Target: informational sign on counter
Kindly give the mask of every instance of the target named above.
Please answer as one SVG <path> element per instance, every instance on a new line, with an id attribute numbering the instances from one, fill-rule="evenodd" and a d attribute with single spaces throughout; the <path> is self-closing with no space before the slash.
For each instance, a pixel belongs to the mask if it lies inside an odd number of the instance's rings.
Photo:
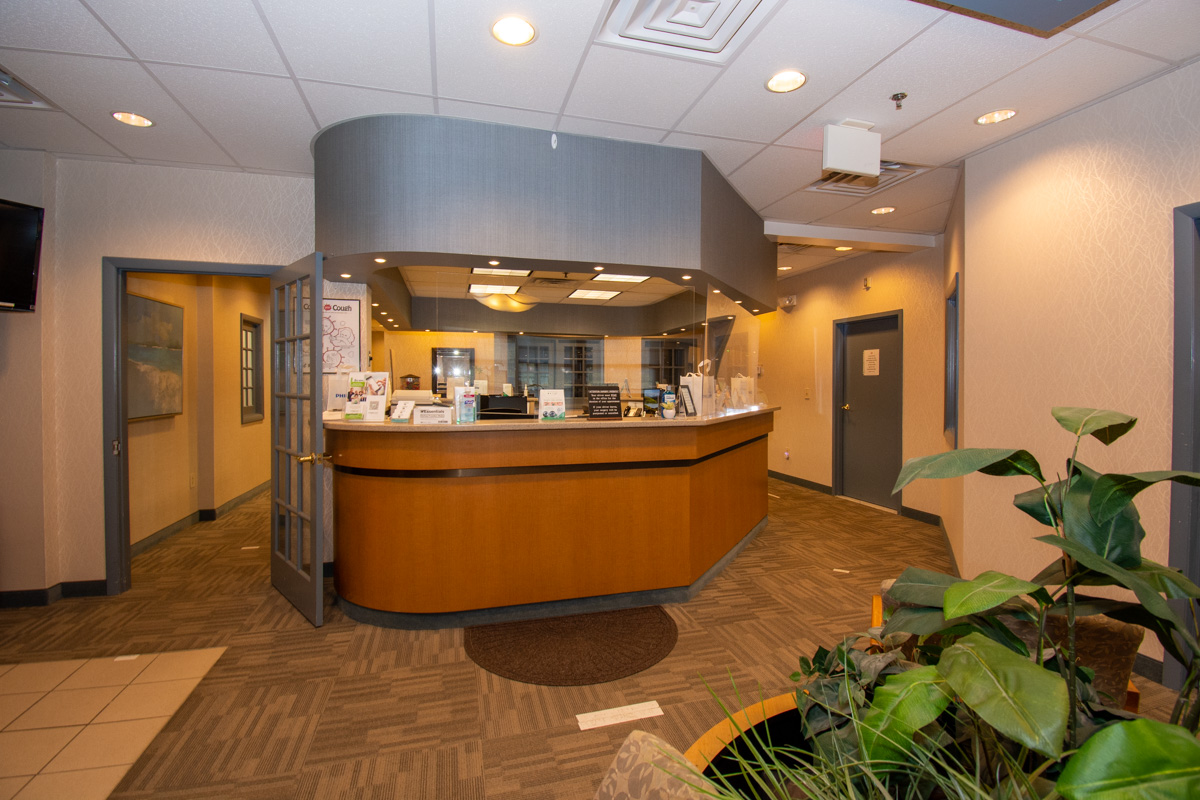
<path id="1" fill-rule="evenodd" d="M 560 421 L 566 419 L 564 389 L 540 389 L 539 394 L 539 420 L 544 421 Z"/>
<path id="2" fill-rule="evenodd" d="M 621 405 L 620 388 L 615 384 L 587 386 L 588 414 L 588 419 L 621 419 L 622 414 Z"/>
<path id="3" fill-rule="evenodd" d="M 448 406 L 423 406 L 415 406 L 412 415 L 412 422 L 416 425 L 428 424 L 439 425 L 448 425 L 452 424 L 452 408 Z"/>

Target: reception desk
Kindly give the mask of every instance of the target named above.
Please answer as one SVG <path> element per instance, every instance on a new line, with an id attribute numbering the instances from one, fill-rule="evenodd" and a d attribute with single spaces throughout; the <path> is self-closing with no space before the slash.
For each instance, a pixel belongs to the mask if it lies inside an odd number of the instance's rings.
<path id="1" fill-rule="evenodd" d="M 543 422 L 483 422 L 472 425 L 424 426 L 390 423 L 326 422 L 326 450 L 332 454 L 336 585 L 342 607 L 354 619 L 403 627 L 451 627 L 470 621 L 479 610 L 521 609 L 536 617 L 540 604 L 575 604 L 580 610 L 686 599 L 766 522 L 767 435 L 772 429 L 774 408 L 713 418 Z"/>

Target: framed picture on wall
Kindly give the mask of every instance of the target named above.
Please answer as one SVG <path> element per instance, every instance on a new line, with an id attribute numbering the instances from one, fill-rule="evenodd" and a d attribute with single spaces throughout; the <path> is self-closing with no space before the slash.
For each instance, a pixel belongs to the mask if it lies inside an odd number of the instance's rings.
<path id="1" fill-rule="evenodd" d="M 134 294 L 125 295 L 124 334 L 126 351 L 127 419 L 135 420 L 183 414 L 183 361 L 184 311 L 182 307 Z"/>

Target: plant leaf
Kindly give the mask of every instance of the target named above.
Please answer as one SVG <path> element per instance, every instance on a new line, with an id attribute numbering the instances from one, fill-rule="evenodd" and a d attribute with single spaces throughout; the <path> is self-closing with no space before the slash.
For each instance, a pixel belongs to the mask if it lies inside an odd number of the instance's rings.
<path id="1" fill-rule="evenodd" d="M 1130 570 L 1146 580 L 1158 591 L 1172 598 L 1200 598 L 1200 587 L 1187 578 L 1180 570 L 1144 558 L 1139 566 Z"/>
<path id="2" fill-rule="evenodd" d="M 1087 548 L 1074 541 L 1051 535 L 1036 537 L 1036 541 L 1041 541 L 1061 549 L 1085 567 L 1112 577 L 1121 585 L 1133 591 L 1144 608 L 1155 616 L 1171 624 L 1182 639 L 1195 652 L 1200 652 L 1200 646 L 1165 600 L 1147 580 L 1099 556 Z"/>
<path id="3" fill-rule="evenodd" d="M 1059 517 L 1058 509 L 1061 505 L 1061 491 L 1065 481 L 1059 481 L 1047 486 L 1045 490 L 1039 487 L 1019 493 L 1014 496 L 1013 504 L 1042 524 L 1054 528 Z M 1050 503 L 1048 506 L 1046 498 L 1047 490 L 1050 495 Z"/>
<path id="4" fill-rule="evenodd" d="M 1114 516 L 1127 506 L 1138 493 L 1156 483 L 1163 481 L 1170 481 L 1192 486 L 1200 486 L 1200 473 L 1184 471 L 1152 471 L 1132 474 L 1106 474 L 1098 477 L 1090 499 L 1090 512 L 1098 523 L 1103 523 Z"/>
<path id="5" fill-rule="evenodd" d="M 1000 733 L 1015 741 L 1040 753 L 1055 758 L 1061 755 L 1068 714 L 1067 688 L 1061 678 L 980 634 L 970 634 L 944 650 L 936 668 L 963 702 Z"/>
<path id="6" fill-rule="evenodd" d="M 1091 435 L 1107 446 L 1136 426 L 1137 419 L 1128 415 L 1114 411 L 1076 407 L 1055 407 L 1050 411 L 1062 427 L 1078 437 Z"/>
<path id="7" fill-rule="evenodd" d="M 1017 596 L 1035 591 L 1040 587 L 1036 584 L 995 571 L 986 571 L 972 580 L 956 582 L 945 590 L 943 602 L 945 615 L 952 618 L 973 614 L 993 608 Z"/>
<path id="8" fill-rule="evenodd" d="M 886 592 L 896 602 L 941 608 L 943 600 L 943 596 L 947 588 L 961 579 L 942 573 L 910 567 L 908 567 Z"/>
<path id="9" fill-rule="evenodd" d="M 1200 742 L 1183 728 L 1148 719 L 1114 723 L 1094 734 L 1068 761 L 1056 785 L 1057 791 L 1068 800 L 1117 800 L 1121 798 L 1137 798 L 1158 799 L 1196 797 L 1200 792 Z"/>
<path id="10" fill-rule="evenodd" d="M 1099 473 L 1076 461 L 1076 470 L 1063 503 L 1064 533 L 1068 538 L 1083 544 L 1095 553 L 1123 567 L 1132 568 L 1141 564 L 1140 542 L 1145 538 L 1145 529 L 1141 526 L 1137 509 L 1131 504 L 1126 504 L 1120 512 L 1102 524 L 1097 522 L 1090 512 L 1091 500 Z"/>
<path id="11" fill-rule="evenodd" d="M 882 632 L 883 637 L 898 632 L 920 635 L 927 635 L 939 632 L 950 626 L 960 624 L 961 620 L 946 620 L 940 608 L 916 608 L 900 607 L 894 612 L 887 622 Z"/>
<path id="12" fill-rule="evenodd" d="M 866 758 L 876 760 L 904 760 L 911 750 L 915 732 L 934 721 L 948 706 L 951 697 L 944 680 L 938 673 L 936 667 L 931 665 L 889 676 L 884 684 L 876 689 L 873 701 L 861 721 L 860 729 L 862 752 Z"/>
<path id="13" fill-rule="evenodd" d="M 902 467 L 893 490 L 893 494 L 899 491 L 910 482 L 919 478 L 937 479 L 959 477 L 977 471 L 996 476 L 1030 475 L 1044 482 L 1038 461 L 1027 451 L 1018 449 L 965 448 L 927 456 L 910 459 Z"/>

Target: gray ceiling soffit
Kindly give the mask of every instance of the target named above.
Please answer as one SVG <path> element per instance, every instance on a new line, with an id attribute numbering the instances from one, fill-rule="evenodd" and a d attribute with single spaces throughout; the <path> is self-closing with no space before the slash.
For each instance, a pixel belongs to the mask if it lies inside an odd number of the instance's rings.
<path id="1" fill-rule="evenodd" d="M 1047 37 L 1075 24 L 1117 1 L 1110 0 L 959 0 L 953 3 L 936 0 L 914 0 L 923 4 L 959 13 L 1037 35 Z"/>

